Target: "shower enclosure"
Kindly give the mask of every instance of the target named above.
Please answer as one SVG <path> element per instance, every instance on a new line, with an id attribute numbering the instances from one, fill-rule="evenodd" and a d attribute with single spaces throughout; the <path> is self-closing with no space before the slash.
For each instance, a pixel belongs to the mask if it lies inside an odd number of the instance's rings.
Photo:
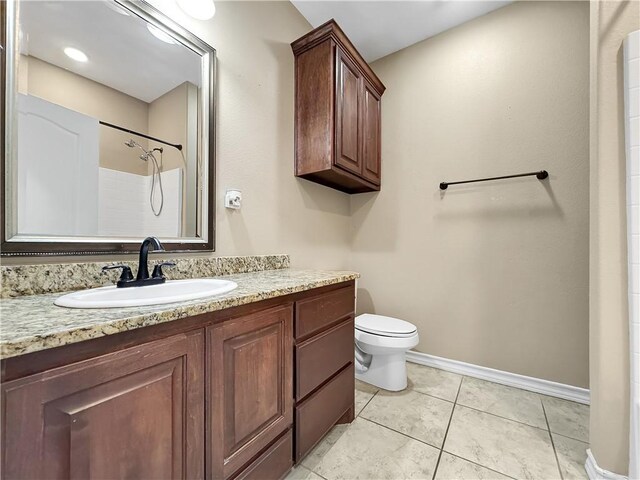
<path id="1" fill-rule="evenodd" d="M 630 333 L 631 384 L 630 413 L 630 450 L 629 479 L 640 479 L 640 31 L 635 31 L 628 36 L 624 44 L 625 93 L 625 126 L 627 169 L 627 216 L 628 250 L 628 282 Z"/>

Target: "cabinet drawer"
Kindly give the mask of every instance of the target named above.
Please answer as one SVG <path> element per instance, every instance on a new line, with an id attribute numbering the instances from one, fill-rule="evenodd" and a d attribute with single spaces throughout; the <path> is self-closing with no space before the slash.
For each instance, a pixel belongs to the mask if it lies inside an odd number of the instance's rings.
<path id="1" fill-rule="evenodd" d="M 354 355 L 354 321 L 352 315 L 348 320 L 295 346 L 296 366 L 296 401 L 301 400 L 347 364 L 353 361 Z"/>
<path id="2" fill-rule="evenodd" d="M 354 286 L 351 285 L 347 287 L 311 298 L 296 302 L 295 329 L 295 338 L 299 339 L 310 335 L 321 330 L 325 327 L 330 325 L 347 316 L 353 314 L 355 305 L 355 295 Z"/>
<path id="3" fill-rule="evenodd" d="M 354 367 L 352 363 L 327 384 L 296 408 L 296 432 L 295 436 L 296 448 L 296 462 L 305 456 L 315 445 L 348 410 L 354 407 Z"/>
<path id="4" fill-rule="evenodd" d="M 236 477 L 237 480 L 260 480 L 271 479 L 275 480 L 283 478 L 286 473 L 290 470 L 293 464 L 293 436 L 291 430 L 288 430 L 286 434 L 278 440 L 264 453 Z"/>

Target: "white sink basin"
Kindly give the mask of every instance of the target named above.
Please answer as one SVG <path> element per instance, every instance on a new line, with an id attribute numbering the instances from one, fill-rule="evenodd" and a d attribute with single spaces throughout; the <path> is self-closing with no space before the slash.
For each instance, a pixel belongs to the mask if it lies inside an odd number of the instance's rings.
<path id="1" fill-rule="evenodd" d="M 110 286 L 74 292 L 57 298 L 54 302 L 58 306 L 74 308 L 107 308 L 155 305 L 192 300 L 218 295 L 229 292 L 237 288 L 237 284 L 233 281 L 217 279 L 188 279 L 184 280 L 167 281 L 163 284 L 138 287 L 117 288 L 116 286 Z"/>

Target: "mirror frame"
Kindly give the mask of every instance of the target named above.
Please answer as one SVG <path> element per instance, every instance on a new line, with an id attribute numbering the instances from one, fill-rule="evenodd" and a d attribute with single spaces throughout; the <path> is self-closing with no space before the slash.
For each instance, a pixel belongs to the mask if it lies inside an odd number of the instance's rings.
<path id="1" fill-rule="evenodd" d="M 0 104 L 3 126 L 0 135 L 0 256 L 50 256 L 137 253 L 142 239 L 106 237 L 76 237 L 83 240 L 78 240 L 73 237 L 51 236 L 17 238 L 7 237 L 9 223 L 15 215 L 15 211 L 7 213 L 7 208 L 16 203 L 7 201 L 13 196 L 11 182 L 12 174 L 7 174 L 7 167 L 16 156 L 11 120 L 17 90 L 15 76 L 16 68 L 15 49 L 16 45 L 17 7 L 18 0 L 0 0 Z M 111 0 L 174 37 L 183 45 L 202 57 L 202 81 L 198 132 L 200 158 L 207 157 L 201 164 L 207 167 L 200 188 L 203 193 L 201 204 L 207 207 L 206 217 L 201 211 L 195 213 L 202 226 L 201 236 L 162 242 L 166 251 L 181 252 L 194 252 L 215 251 L 215 108 L 216 50 L 144 1 Z"/>

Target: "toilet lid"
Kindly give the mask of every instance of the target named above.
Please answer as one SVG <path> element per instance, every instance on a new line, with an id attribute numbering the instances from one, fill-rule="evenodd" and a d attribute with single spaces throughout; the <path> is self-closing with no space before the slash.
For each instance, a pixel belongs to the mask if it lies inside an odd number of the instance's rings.
<path id="1" fill-rule="evenodd" d="M 413 335 L 417 332 L 417 328 L 412 324 L 406 321 L 390 317 L 372 314 L 363 314 L 356 317 L 355 322 L 355 328 L 362 331 L 378 335 L 394 337 L 405 337 Z"/>

